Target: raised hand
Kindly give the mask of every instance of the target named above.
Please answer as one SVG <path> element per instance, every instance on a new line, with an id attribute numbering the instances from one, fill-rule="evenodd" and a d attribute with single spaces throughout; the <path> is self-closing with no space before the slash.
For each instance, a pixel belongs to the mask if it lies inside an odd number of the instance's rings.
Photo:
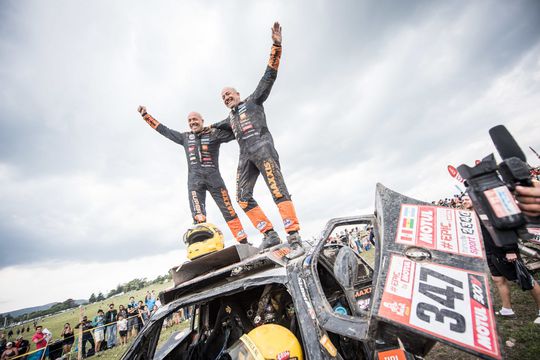
<path id="1" fill-rule="evenodd" d="M 274 44 L 277 45 L 281 45 L 282 40 L 281 27 L 279 23 L 280 22 L 275 22 L 272 28 L 271 27 L 272 35 L 272 39 Z"/>

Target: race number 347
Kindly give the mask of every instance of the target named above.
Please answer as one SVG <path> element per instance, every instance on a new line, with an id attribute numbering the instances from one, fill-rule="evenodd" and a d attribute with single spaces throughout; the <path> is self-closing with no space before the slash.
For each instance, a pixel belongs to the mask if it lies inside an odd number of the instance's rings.
<path id="1" fill-rule="evenodd" d="M 381 303 L 379 314 L 386 318 L 416 329 L 438 338 L 495 358 L 500 358 L 500 353 L 489 295 L 487 279 L 485 274 L 465 270 L 459 268 L 432 263 L 417 263 L 400 256 L 392 256 L 389 267 L 388 276 Z"/>
<path id="2" fill-rule="evenodd" d="M 418 319 L 428 324 L 438 323 L 442 326 L 446 327 L 451 331 L 457 333 L 464 333 L 466 330 L 466 322 L 464 317 L 457 311 L 457 301 L 464 301 L 464 283 L 451 277 L 429 268 L 423 267 L 420 270 L 418 285 L 418 292 L 423 295 L 422 300 L 416 306 L 416 315 Z"/>

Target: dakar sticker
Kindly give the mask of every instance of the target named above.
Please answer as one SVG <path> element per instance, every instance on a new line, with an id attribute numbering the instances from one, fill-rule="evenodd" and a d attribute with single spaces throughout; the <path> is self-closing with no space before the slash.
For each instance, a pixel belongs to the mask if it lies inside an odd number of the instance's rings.
<path id="1" fill-rule="evenodd" d="M 482 250 L 481 240 L 478 221 L 472 211 L 435 206 L 402 204 L 395 243 L 413 246 L 473 257 L 483 258 L 484 254 Z"/>
<path id="2" fill-rule="evenodd" d="M 382 317 L 428 334 L 435 338 L 444 340 L 462 346 L 498 359 L 501 358 L 493 310 L 490 300 L 488 281 L 485 274 L 432 263 L 417 263 L 398 255 L 392 255 L 378 313 L 378 316 Z"/>

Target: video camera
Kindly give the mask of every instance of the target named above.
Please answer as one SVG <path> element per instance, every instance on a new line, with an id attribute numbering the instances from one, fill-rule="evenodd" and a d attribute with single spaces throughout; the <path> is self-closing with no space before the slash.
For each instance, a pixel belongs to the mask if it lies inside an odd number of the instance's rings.
<path id="1" fill-rule="evenodd" d="M 489 129 L 489 133 L 502 161 L 498 166 L 493 153 L 487 156 L 473 168 L 463 164 L 458 167 L 458 172 L 464 180 L 474 207 L 480 219 L 491 235 L 496 245 L 500 247 L 518 246 L 518 239 L 527 240 L 533 236 L 527 230 L 526 225 L 532 223 L 533 219 L 526 217 L 520 210 L 515 201 L 513 193 L 517 185 L 533 187 L 525 155 L 513 137 L 502 124 Z"/>

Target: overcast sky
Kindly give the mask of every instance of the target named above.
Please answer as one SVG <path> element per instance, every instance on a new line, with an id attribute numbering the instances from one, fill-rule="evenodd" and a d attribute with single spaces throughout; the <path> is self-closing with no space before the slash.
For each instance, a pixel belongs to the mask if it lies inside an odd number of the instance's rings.
<path id="1" fill-rule="evenodd" d="M 283 26 L 283 53 L 278 77 L 265 108 L 287 184 L 295 203 L 304 238 L 317 235 L 329 218 L 372 212 L 377 181 L 406 195 L 429 201 L 456 194 L 455 182 L 446 171 L 447 165 L 471 164 L 494 150 L 487 129 L 504 123 L 524 149 L 532 165 L 539 163 L 527 146 L 540 149 L 540 2 L 536 1 L 265 1 L 0 1 L 0 7 L 0 277 L 0 312 L 71 298 L 88 298 L 91 292 L 106 291 L 135 277 L 153 278 L 185 260 L 181 236 L 191 221 L 187 196 L 187 166 L 183 149 L 151 129 L 135 111 L 142 104 L 160 121 L 174 129 L 187 132 L 187 112 L 200 111 L 208 124 L 224 119 L 228 113 L 219 96 L 223 86 L 235 86 L 244 97 L 252 92 L 264 72 L 271 46 L 270 27 L 278 19 Z M 222 146 L 220 168 L 233 198 L 238 150 L 236 141 Z M 258 181 L 255 197 L 283 235 L 280 217 L 263 182 Z M 222 228 L 230 245 L 233 239 L 211 198 L 207 203 L 209 219 Z M 235 203 L 251 240 L 257 244 L 261 238 Z"/>

